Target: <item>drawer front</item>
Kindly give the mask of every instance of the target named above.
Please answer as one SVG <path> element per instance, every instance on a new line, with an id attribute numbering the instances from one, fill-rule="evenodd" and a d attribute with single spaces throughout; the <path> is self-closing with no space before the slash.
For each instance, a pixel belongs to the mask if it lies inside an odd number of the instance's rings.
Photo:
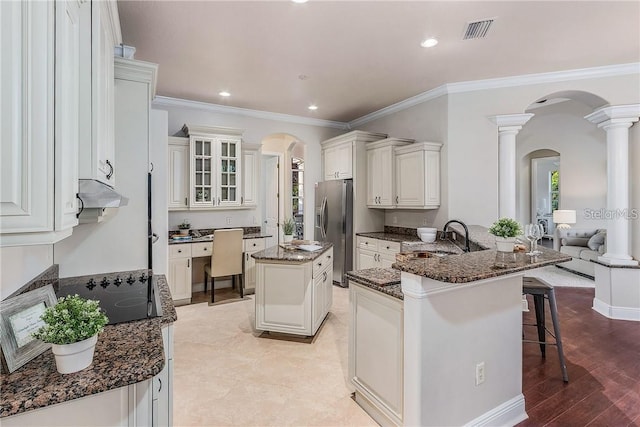
<path id="1" fill-rule="evenodd" d="M 333 248 L 328 250 L 313 262 L 313 276 L 315 277 L 319 276 L 317 275 L 331 266 L 333 262 Z"/>
<path id="2" fill-rule="evenodd" d="M 169 245 L 169 258 L 191 258 L 191 244 L 186 244 L 179 244 Z"/>
<path id="3" fill-rule="evenodd" d="M 213 250 L 213 242 L 204 242 L 200 243 L 191 243 L 192 249 L 192 257 L 202 257 L 211 255 Z"/>
<path id="4" fill-rule="evenodd" d="M 366 249 L 376 251 L 378 250 L 378 246 L 379 240 L 377 239 L 360 236 L 357 236 L 357 247 L 361 248 L 362 249 Z"/>
<path id="5" fill-rule="evenodd" d="M 250 253 L 258 251 L 265 249 L 265 239 L 263 238 L 257 238 L 253 239 L 245 239 L 244 242 L 244 252 L 248 252 Z"/>
<path id="6" fill-rule="evenodd" d="M 400 248 L 401 244 L 398 242 L 387 241 L 383 240 L 378 240 L 378 252 L 382 255 L 388 255 L 395 256 L 395 254 L 400 252 Z"/>

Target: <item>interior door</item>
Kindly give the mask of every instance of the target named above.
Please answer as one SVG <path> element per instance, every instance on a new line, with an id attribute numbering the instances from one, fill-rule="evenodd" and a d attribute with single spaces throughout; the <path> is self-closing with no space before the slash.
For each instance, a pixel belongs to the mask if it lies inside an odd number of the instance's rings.
<path id="1" fill-rule="evenodd" d="M 265 196 L 264 200 L 265 212 L 264 218 L 265 232 L 273 237 L 266 238 L 266 247 L 276 246 L 279 242 L 279 226 L 278 222 L 279 214 L 279 204 L 278 195 L 279 191 L 278 172 L 278 156 L 271 156 L 265 158 Z"/>

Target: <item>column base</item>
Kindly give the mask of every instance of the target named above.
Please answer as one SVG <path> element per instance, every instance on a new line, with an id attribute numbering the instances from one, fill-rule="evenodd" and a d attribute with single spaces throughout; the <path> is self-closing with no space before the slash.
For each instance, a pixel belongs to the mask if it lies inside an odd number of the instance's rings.
<path id="1" fill-rule="evenodd" d="M 595 264 L 595 295 L 592 308 L 597 312 L 608 318 L 621 320 L 640 321 L 640 268 L 630 268 L 622 266 L 607 266 L 600 264 Z"/>
<path id="2" fill-rule="evenodd" d="M 613 266 L 638 266 L 640 262 L 630 257 L 627 259 L 609 257 L 605 256 L 598 256 L 598 262 Z"/>

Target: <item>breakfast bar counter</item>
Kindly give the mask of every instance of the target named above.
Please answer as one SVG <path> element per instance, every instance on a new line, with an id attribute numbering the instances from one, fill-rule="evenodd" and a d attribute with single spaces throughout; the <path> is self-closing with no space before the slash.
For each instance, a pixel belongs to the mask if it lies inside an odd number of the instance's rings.
<path id="1" fill-rule="evenodd" d="M 1 424 L 5 426 L 16 425 L 29 425 L 35 420 L 36 425 L 55 425 L 55 417 L 48 418 L 48 410 L 61 403 L 88 402 L 83 397 L 105 395 L 114 390 L 127 390 L 126 386 L 130 386 L 150 380 L 164 370 L 168 355 L 164 354 L 168 348 L 163 341 L 163 333 L 176 321 L 177 317 L 165 276 L 156 276 L 163 316 L 159 317 L 106 326 L 98 338 L 92 365 L 81 371 L 71 374 L 61 374 L 57 372 L 53 354 L 48 350 L 11 374 L 0 373 L 1 400 L 0 409 Z M 72 412 L 68 412 L 69 418 L 64 424 L 72 425 L 76 422 Z M 107 410 L 117 412 L 116 407 Z"/>

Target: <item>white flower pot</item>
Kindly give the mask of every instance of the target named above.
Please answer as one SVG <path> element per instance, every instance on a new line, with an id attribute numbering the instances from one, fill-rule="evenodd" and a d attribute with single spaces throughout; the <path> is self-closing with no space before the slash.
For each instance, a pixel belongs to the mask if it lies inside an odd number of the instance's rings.
<path id="1" fill-rule="evenodd" d="M 288 243 L 292 241 L 293 239 L 293 235 L 283 235 L 283 241 L 286 243 Z"/>
<path id="2" fill-rule="evenodd" d="M 188 229 L 179 229 L 179 234 L 181 235 L 185 235 L 183 236 L 189 235 L 190 230 Z"/>
<path id="3" fill-rule="evenodd" d="M 52 344 L 52 351 L 55 357 L 56 366 L 59 373 L 66 374 L 76 372 L 86 368 L 91 365 L 97 340 L 97 334 L 92 337 L 72 344 Z"/>
<path id="4" fill-rule="evenodd" d="M 500 237 L 496 236 L 496 242 L 497 250 L 500 252 L 513 252 L 514 250 L 515 241 L 515 237 L 506 237 L 508 238 Z"/>

